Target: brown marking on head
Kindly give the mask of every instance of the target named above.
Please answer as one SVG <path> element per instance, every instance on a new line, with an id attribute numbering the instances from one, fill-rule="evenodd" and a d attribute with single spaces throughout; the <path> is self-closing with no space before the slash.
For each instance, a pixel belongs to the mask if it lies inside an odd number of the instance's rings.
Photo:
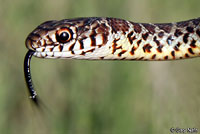
<path id="1" fill-rule="evenodd" d="M 73 51 L 73 49 L 75 45 L 75 43 L 73 44 L 69 47 L 69 51 Z"/>
<path id="2" fill-rule="evenodd" d="M 86 53 L 91 52 L 92 52 L 96 49 L 94 47 L 93 49 L 87 50 Z"/>
<path id="3" fill-rule="evenodd" d="M 100 48 L 104 45 L 98 45 L 98 48 Z"/>
<path id="4" fill-rule="evenodd" d="M 107 41 L 109 33 L 109 27 L 107 26 L 103 23 L 99 25 L 100 26 L 96 28 L 96 32 L 97 34 L 101 34 L 102 36 L 102 38 L 103 42 L 102 42 L 104 46 L 107 42 Z"/>
<path id="5" fill-rule="evenodd" d="M 106 44 L 108 40 L 108 35 L 106 34 L 102 34 L 102 41 L 103 39 L 102 43 L 104 43 L 101 45 L 106 45 Z"/>
<path id="6" fill-rule="evenodd" d="M 95 34 L 91 35 L 90 34 L 91 42 L 91 46 L 96 46 L 96 41 Z"/>
<path id="7" fill-rule="evenodd" d="M 31 32 L 27 38 L 28 39 L 32 41 L 36 41 L 40 38 L 41 38 L 40 34 L 33 32 L 32 33 Z"/>
<path id="8" fill-rule="evenodd" d="M 53 41 L 48 34 L 46 37 L 48 40 L 48 42 L 53 42 Z"/>
<path id="9" fill-rule="evenodd" d="M 71 54 L 75 54 L 74 51 L 71 51 Z"/>
<path id="10" fill-rule="evenodd" d="M 63 49 L 63 46 L 61 45 L 59 45 L 58 48 L 61 53 Z"/>
<path id="11" fill-rule="evenodd" d="M 39 45 L 37 46 L 42 46 L 41 41 L 38 40 L 36 43 Z"/>
<path id="12" fill-rule="evenodd" d="M 79 55 L 83 55 L 84 56 L 86 52 L 82 51 L 83 52 Z"/>
<path id="13" fill-rule="evenodd" d="M 103 23 L 98 26 L 100 27 L 97 27 L 97 31 L 96 29 L 97 33 L 104 33 L 109 31 L 109 28 Z"/>
<path id="14" fill-rule="evenodd" d="M 40 51 L 44 52 L 45 50 L 45 48 L 41 48 L 43 49 Z M 53 48 L 48 49 L 50 50 L 51 53 L 53 49 Z"/>
<path id="15" fill-rule="evenodd" d="M 94 22 L 94 23 L 90 25 L 92 29 L 96 29 L 100 26 L 98 22 Z"/>
<path id="16" fill-rule="evenodd" d="M 80 48 L 80 49 L 84 49 L 84 45 L 83 40 L 79 40 Z"/>

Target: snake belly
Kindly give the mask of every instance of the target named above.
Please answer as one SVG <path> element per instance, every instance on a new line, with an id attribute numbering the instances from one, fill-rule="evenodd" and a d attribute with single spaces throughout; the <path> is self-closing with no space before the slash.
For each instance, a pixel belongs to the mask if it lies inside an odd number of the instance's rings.
<path id="1" fill-rule="evenodd" d="M 167 60 L 180 59 L 199 56 L 200 52 L 200 18 L 174 23 L 151 24 L 149 23 L 136 23 L 129 21 L 120 19 L 112 18 L 102 18 L 92 17 L 90 18 L 86 18 L 68 19 L 57 21 L 47 21 L 40 25 L 34 30 L 29 35 L 26 40 L 26 47 L 29 49 L 35 51 L 34 56 L 42 58 L 62 58 L 85 59 L 98 59 L 121 60 Z M 61 41 L 57 37 L 58 33 L 62 33 L 62 31 L 67 31 L 69 38 L 67 41 Z"/>

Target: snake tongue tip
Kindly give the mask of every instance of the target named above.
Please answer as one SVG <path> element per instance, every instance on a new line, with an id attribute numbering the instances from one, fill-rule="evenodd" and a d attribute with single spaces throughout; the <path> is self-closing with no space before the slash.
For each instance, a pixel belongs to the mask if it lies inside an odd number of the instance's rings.
<path id="1" fill-rule="evenodd" d="M 32 99 L 35 105 L 39 106 L 39 102 L 37 98 L 36 97 L 32 98 Z"/>

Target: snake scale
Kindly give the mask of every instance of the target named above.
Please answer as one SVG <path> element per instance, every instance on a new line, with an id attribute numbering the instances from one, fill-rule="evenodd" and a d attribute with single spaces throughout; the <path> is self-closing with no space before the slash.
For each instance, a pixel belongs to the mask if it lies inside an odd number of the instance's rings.
<path id="1" fill-rule="evenodd" d="M 30 71 L 30 62 L 32 55 L 41 58 L 68 58 L 73 59 L 102 60 L 171 60 L 188 58 L 192 57 L 196 57 L 200 55 L 200 18 L 180 22 L 174 23 L 163 23 L 159 24 L 143 23 L 137 23 L 121 19 L 96 17 L 90 17 L 86 18 L 65 19 L 58 21 L 54 20 L 44 22 L 29 34 L 26 40 L 26 46 L 29 50 L 25 56 L 24 65 L 25 78 L 32 100 L 37 103 L 36 93 L 33 87 Z"/>

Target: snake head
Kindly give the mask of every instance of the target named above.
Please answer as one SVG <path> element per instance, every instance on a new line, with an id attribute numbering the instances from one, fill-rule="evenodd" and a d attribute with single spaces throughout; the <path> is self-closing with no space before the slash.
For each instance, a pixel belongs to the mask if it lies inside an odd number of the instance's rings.
<path id="1" fill-rule="evenodd" d="M 100 22 L 100 18 L 79 18 L 75 19 L 72 19 L 68 20 L 68 19 L 57 21 L 56 20 L 50 21 L 45 22 L 40 25 L 34 30 L 29 34 L 26 40 L 26 46 L 27 48 L 36 52 L 34 56 L 38 57 L 53 58 L 62 58 L 75 57 L 75 55 L 85 54 L 85 52 L 89 50 L 93 50 L 95 46 L 102 45 L 100 46 L 105 45 L 106 41 L 107 41 L 108 33 L 109 30 L 105 23 Z"/>
<path id="2" fill-rule="evenodd" d="M 59 21 L 51 20 L 53 21 L 48 21 L 43 23 L 40 25 L 34 30 L 29 34 L 26 40 L 26 47 L 29 49 L 42 54 L 42 52 L 46 52 L 44 54 L 46 53 L 49 52 L 49 54 L 54 51 L 55 52 L 62 52 L 63 50 L 64 45 L 69 45 L 75 43 L 76 37 L 77 37 L 76 32 L 76 27 L 72 26 L 71 23 L 70 23 L 66 21 L 65 24 L 63 21 Z M 41 54 L 40 56 L 42 56 Z"/>

